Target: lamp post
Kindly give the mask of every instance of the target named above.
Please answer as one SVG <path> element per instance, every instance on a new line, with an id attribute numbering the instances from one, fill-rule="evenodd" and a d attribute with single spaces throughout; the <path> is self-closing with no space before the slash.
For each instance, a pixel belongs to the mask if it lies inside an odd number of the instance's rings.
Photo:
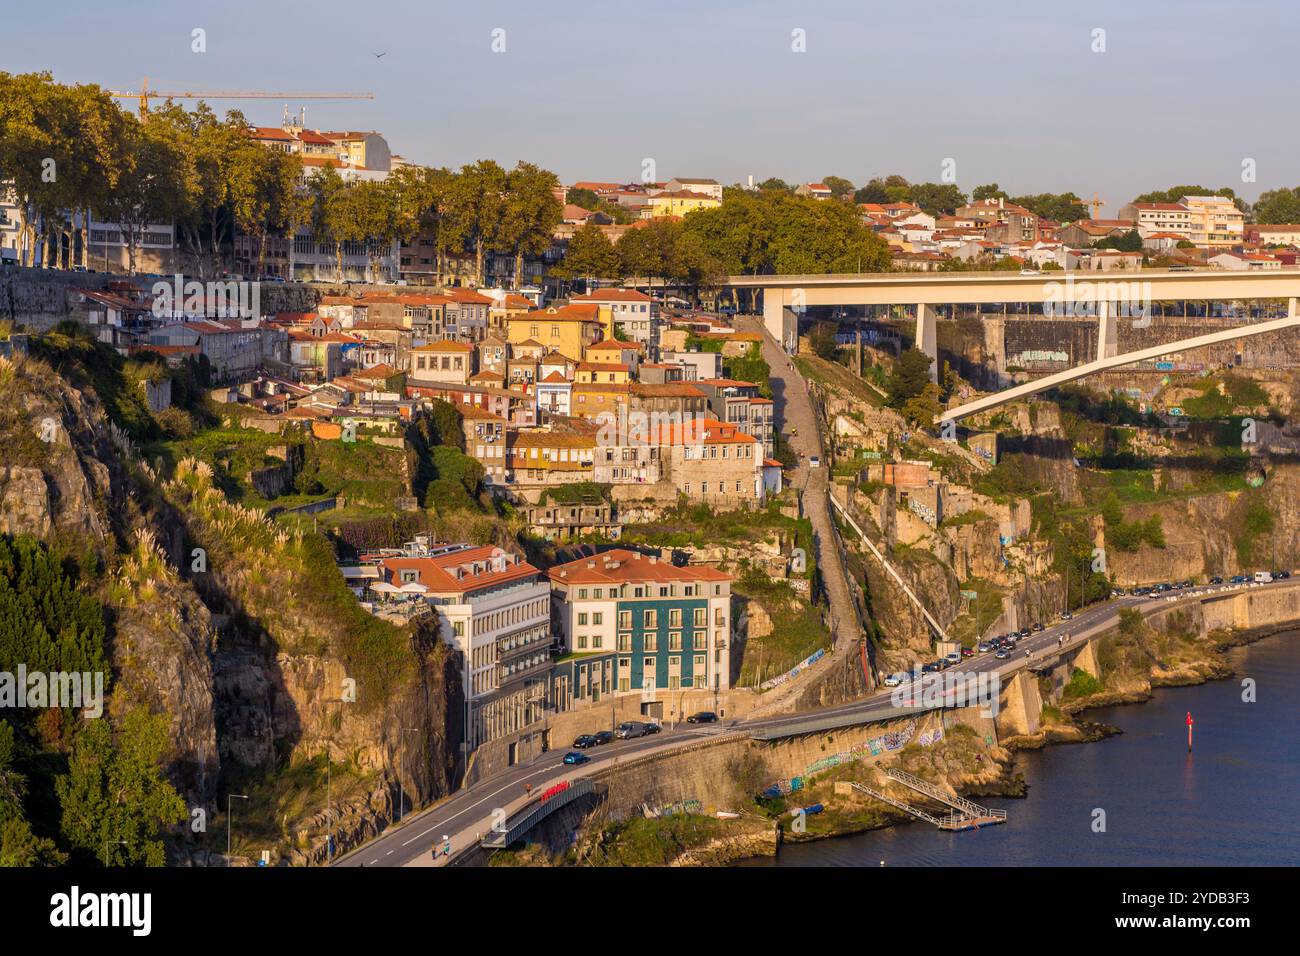
<path id="1" fill-rule="evenodd" d="M 227 865 L 229 865 L 231 855 L 232 843 L 232 800 L 236 798 L 247 801 L 250 798 L 246 795 L 229 793 L 227 800 Z"/>

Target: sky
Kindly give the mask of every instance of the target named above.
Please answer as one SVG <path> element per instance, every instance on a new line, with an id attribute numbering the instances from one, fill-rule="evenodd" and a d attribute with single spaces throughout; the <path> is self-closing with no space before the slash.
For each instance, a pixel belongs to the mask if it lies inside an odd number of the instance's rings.
<path id="1" fill-rule="evenodd" d="M 312 129 L 378 129 L 397 153 L 422 164 L 454 167 L 486 157 L 510 166 L 522 158 L 554 171 L 563 182 L 711 177 L 727 184 L 776 176 L 796 184 L 838 174 L 860 185 L 873 176 L 898 173 L 915 182 L 941 182 L 948 167 L 963 191 L 994 180 L 1013 195 L 1067 190 L 1104 199 L 1103 218 L 1140 192 L 1182 184 L 1231 187 L 1250 201 L 1269 188 L 1300 184 L 1300 126 L 1293 122 L 1295 43 L 1300 27 L 1300 3 L 1257 0 L 1132 0 L 1083 3 L 957 0 L 562 0 L 552 3 L 517 0 L 63 0 L 57 5 L 0 0 L 0 71 L 50 70 L 60 82 L 93 82 L 110 89 L 135 89 L 146 75 L 152 88 L 177 90 L 373 92 L 373 101 L 213 100 L 218 111 L 239 107 L 257 125 L 279 125 L 284 107 L 305 107 Z M 204 30 L 205 51 L 194 52 L 194 30 Z"/>

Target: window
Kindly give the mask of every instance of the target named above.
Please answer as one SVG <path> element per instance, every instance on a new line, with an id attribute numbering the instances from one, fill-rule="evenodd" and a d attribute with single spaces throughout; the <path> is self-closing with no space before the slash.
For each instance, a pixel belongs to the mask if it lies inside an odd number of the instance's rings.
<path id="1" fill-rule="evenodd" d="M 632 626 L 632 616 L 631 611 L 618 611 L 618 627 L 621 629 L 630 629 Z"/>
<path id="2" fill-rule="evenodd" d="M 601 626 L 603 622 L 603 612 L 593 612 L 592 617 L 592 622 L 593 626 Z"/>
<path id="3" fill-rule="evenodd" d="M 701 630 L 697 630 L 693 632 L 693 649 L 700 650 L 707 648 L 707 631 Z"/>
<path id="4" fill-rule="evenodd" d="M 580 649 L 587 649 L 587 635 L 579 635 L 577 639 L 577 647 Z"/>
<path id="5" fill-rule="evenodd" d="M 643 611 L 643 627 L 652 628 L 657 626 L 657 611 L 653 609 L 648 609 Z"/>
<path id="6" fill-rule="evenodd" d="M 675 608 L 670 610 L 669 627 L 681 627 L 682 614 L 680 608 Z"/>
<path id="7" fill-rule="evenodd" d="M 617 641 L 618 643 L 617 649 L 620 651 L 631 651 L 632 637 L 630 633 L 622 633 L 618 635 Z"/>
<path id="8" fill-rule="evenodd" d="M 695 608 L 693 612 L 693 624 L 697 627 L 705 626 L 707 623 L 707 609 L 702 607 L 698 608 Z"/>
<path id="9" fill-rule="evenodd" d="M 657 633 L 653 632 L 646 632 L 643 636 L 643 649 L 646 651 L 657 651 Z"/>
<path id="10" fill-rule="evenodd" d="M 580 612 L 578 615 L 578 626 L 586 626 L 588 623 L 588 614 L 585 612 Z"/>
<path id="11" fill-rule="evenodd" d="M 673 631 L 669 633 L 669 650 L 681 650 L 682 640 L 680 631 Z"/>

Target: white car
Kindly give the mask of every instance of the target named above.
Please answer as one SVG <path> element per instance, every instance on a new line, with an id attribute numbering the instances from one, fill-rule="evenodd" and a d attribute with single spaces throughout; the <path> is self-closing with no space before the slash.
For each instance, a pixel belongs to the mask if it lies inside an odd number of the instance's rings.
<path id="1" fill-rule="evenodd" d="M 809 460 L 809 464 L 811 468 L 816 468 L 820 467 L 820 460 L 819 456 L 811 456 Z"/>
<path id="2" fill-rule="evenodd" d="M 884 686 L 889 687 L 895 687 L 900 686 L 905 675 L 895 673 L 887 676 L 884 680 Z"/>
<path id="3" fill-rule="evenodd" d="M 1024 268 L 1020 270 L 1020 275 L 1025 276 L 1036 276 L 1042 274 L 1039 270 L 1030 268 Z"/>

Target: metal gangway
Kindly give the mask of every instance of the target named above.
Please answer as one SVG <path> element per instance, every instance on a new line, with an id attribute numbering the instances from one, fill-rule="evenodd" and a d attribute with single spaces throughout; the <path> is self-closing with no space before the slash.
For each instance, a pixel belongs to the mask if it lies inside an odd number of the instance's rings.
<path id="1" fill-rule="evenodd" d="M 911 815 L 931 823 L 940 828 L 944 828 L 945 818 L 938 818 L 905 802 L 889 796 L 882 792 L 868 786 L 853 782 L 851 787 L 876 799 Z"/>
<path id="2" fill-rule="evenodd" d="M 886 776 L 928 797 L 954 808 L 956 812 L 946 819 L 951 820 L 958 817 L 975 827 L 1005 822 L 1007 817 L 1006 811 L 988 808 L 955 794 L 949 792 L 916 776 L 896 768 L 885 770 Z"/>

